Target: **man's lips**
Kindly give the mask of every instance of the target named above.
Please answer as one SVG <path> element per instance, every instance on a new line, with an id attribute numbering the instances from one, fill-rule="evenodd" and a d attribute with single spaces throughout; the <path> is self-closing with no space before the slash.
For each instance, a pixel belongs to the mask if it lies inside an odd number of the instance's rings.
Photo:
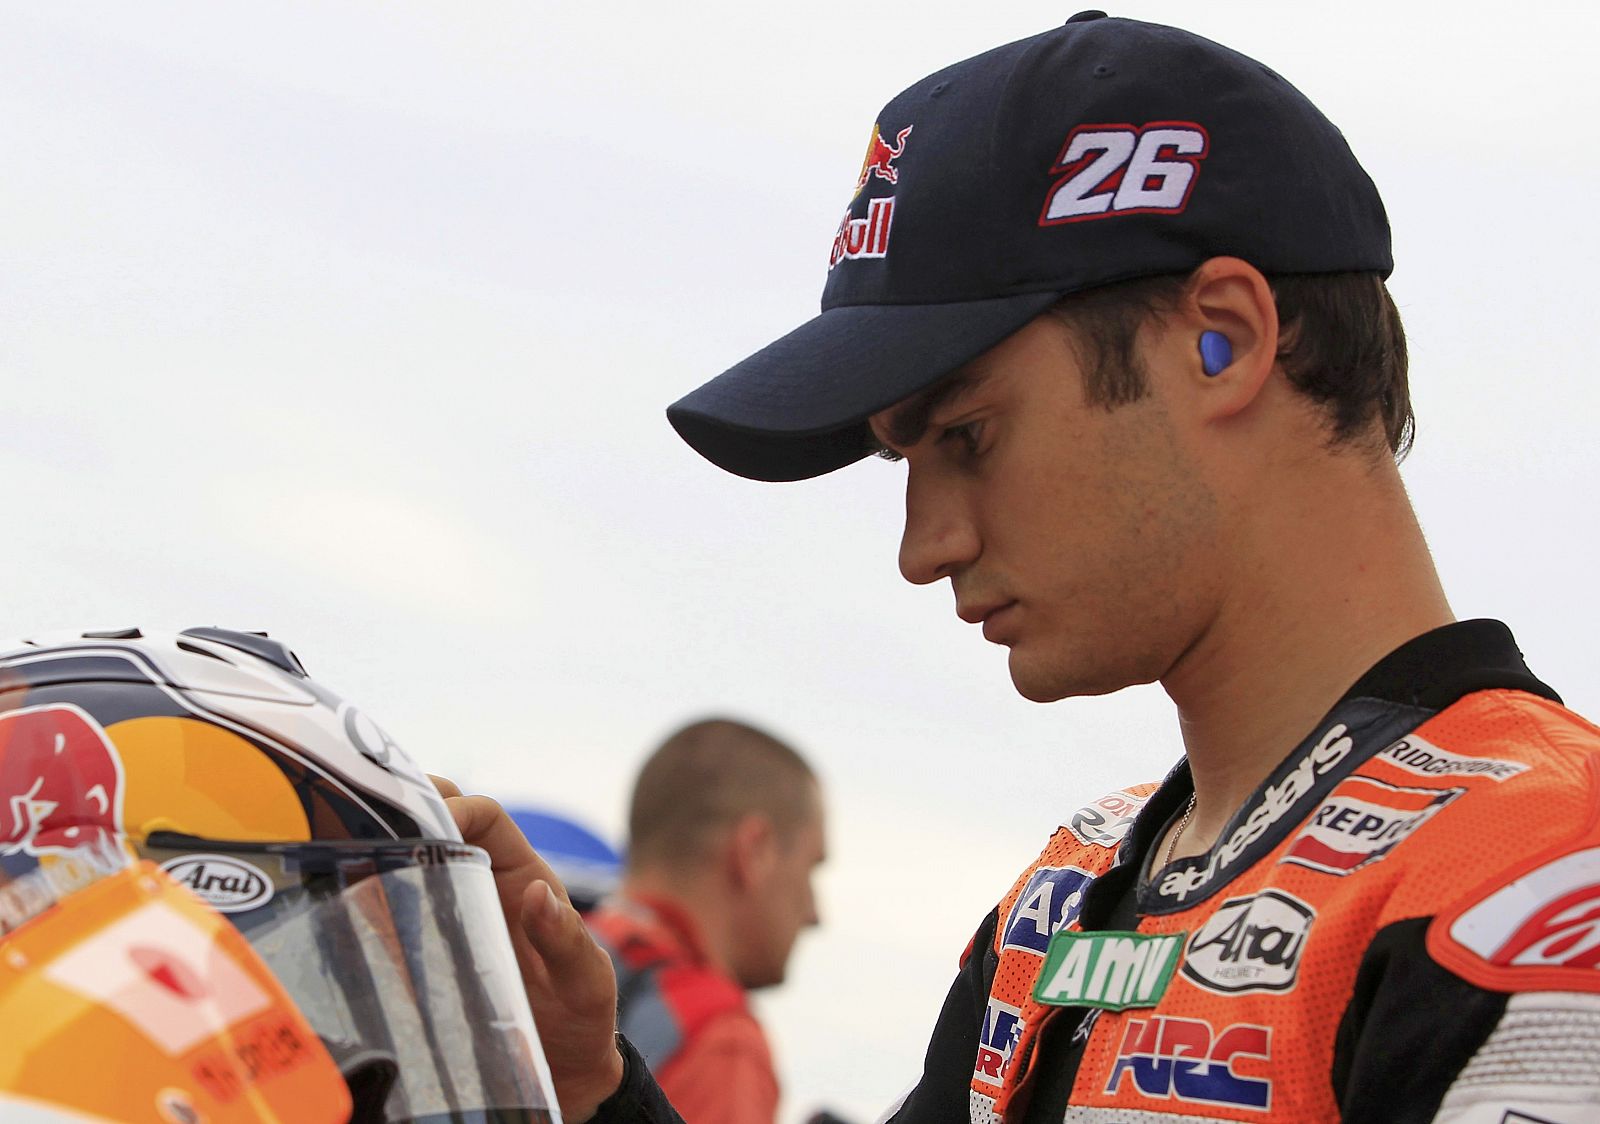
<path id="1" fill-rule="evenodd" d="M 982 624 L 984 637 L 992 642 L 999 642 L 999 635 L 1010 610 L 1018 604 L 1013 600 L 1006 601 L 993 601 L 957 606 L 957 614 L 963 621 L 973 624 Z"/>

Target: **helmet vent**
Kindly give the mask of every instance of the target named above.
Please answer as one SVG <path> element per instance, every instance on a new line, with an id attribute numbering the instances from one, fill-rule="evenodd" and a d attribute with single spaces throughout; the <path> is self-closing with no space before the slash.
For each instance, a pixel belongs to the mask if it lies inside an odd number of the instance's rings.
<path id="1" fill-rule="evenodd" d="M 234 649 L 262 660 L 288 674 L 301 679 L 307 678 L 307 674 L 294 653 L 283 643 L 273 639 L 263 632 L 240 631 L 211 627 L 186 629 L 180 635 Z"/>
<path id="2" fill-rule="evenodd" d="M 207 657 L 232 666 L 230 662 L 214 652 L 184 640 L 180 639 L 175 643 L 179 649 L 189 653 Z"/>

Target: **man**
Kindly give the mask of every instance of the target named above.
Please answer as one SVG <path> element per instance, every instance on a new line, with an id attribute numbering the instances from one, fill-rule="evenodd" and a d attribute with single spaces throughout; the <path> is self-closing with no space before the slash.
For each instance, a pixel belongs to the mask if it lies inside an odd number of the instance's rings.
<path id="1" fill-rule="evenodd" d="M 1159 786 L 1134 786 L 1073 813 L 977 930 L 933 1033 L 922 1076 L 893 1117 L 899 1121 L 1569 1121 L 1595 1118 L 1600 1104 L 1599 735 L 1528 671 L 1503 624 L 1454 621 L 1394 464 L 1411 433 L 1403 333 L 1382 282 L 1391 269 L 1388 225 L 1377 193 L 1335 127 L 1271 69 L 1189 33 L 1084 12 L 1059 29 L 967 60 L 915 84 L 885 107 L 832 251 L 821 316 L 675 404 L 668 415 L 680 434 L 717 465 L 753 478 L 798 480 L 880 451 L 908 467 L 902 573 L 914 583 L 950 580 L 958 614 L 1007 649 L 1017 691 L 1041 702 L 1159 680 L 1176 705 L 1186 756 Z M 526 895 L 526 935 L 563 986 L 534 998 L 591 1012 L 585 1047 L 571 1042 L 556 1077 L 571 1119 L 657 1118 L 638 1064 L 605 1043 L 604 981 L 529 855 L 506 857 Z M 488 809 L 460 809 L 487 836 Z"/>
<path id="2" fill-rule="evenodd" d="M 669 737 L 648 759 L 636 780 L 629 811 L 629 844 L 622 889 L 586 919 L 612 960 L 618 981 L 620 1029 L 639 1051 L 677 1111 L 690 1122 L 773 1122 L 779 1088 L 767 1042 L 745 999 L 745 991 L 781 984 L 799 931 L 819 921 L 810 877 L 825 855 L 820 788 L 810 768 L 795 750 L 762 731 L 732 720 L 712 719 L 690 724 Z"/>

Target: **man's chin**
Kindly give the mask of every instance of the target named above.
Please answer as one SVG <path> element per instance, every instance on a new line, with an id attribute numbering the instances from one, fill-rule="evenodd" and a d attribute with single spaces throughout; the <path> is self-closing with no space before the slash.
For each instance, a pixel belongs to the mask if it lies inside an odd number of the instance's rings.
<path id="1" fill-rule="evenodd" d="M 1050 703 L 1073 697 L 1082 697 L 1108 694 L 1120 689 L 1125 684 L 1117 683 L 1101 685 L 1064 673 L 1058 669 L 1041 668 L 1020 657 L 1017 648 L 1012 648 L 1008 667 L 1015 690 L 1026 700 L 1037 703 Z"/>
<path id="2" fill-rule="evenodd" d="M 1025 661 L 1019 659 L 1014 648 L 1007 664 L 1015 690 L 1024 698 L 1032 702 L 1041 703 L 1054 702 L 1066 697 L 1070 692 L 1063 689 L 1057 677 L 1041 674 L 1039 669 L 1028 666 Z"/>
<path id="3" fill-rule="evenodd" d="M 770 972 L 764 972 L 756 975 L 740 978 L 739 983 L 746 991 L 754 991 L 771 988 L 781 985 L 785 980 L 786 972 L 780 970 L 775 976 Z"/>

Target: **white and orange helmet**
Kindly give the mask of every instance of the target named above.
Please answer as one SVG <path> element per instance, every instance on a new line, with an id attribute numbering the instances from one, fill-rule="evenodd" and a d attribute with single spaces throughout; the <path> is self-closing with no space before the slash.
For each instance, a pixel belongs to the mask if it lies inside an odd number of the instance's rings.
<path id="1" fill-rule="evenodd" d="M 358 1121 L 559 1120 L 550 1081 L 502 917 L 486 854 L 464 844 L 442 800 L 419 768 L 361 711 L 313 681 L 288 647 L 264 634 L 198 627 L 174 635 L 132 629 L 39 637 L 8 646 L 0 655 L 0 932 L 20 938 L 36 923 L 40 880 L 67 870 L 111 873 L 130 859 L 148 861 L 227 918 L 270 969 L 351 1083 Z"/>

